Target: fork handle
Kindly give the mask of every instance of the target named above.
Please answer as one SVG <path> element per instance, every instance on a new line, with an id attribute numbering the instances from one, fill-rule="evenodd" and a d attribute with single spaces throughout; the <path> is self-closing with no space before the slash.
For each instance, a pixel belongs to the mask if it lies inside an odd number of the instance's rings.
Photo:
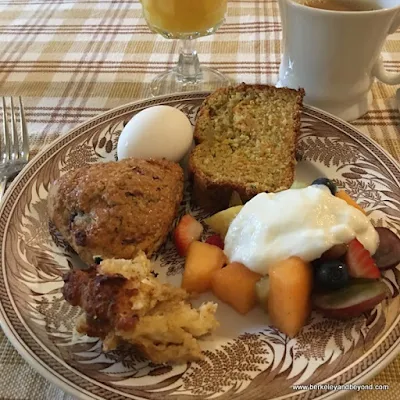
<path id="1" fill-rule="evenodd" d="M 0 204 L 2 200 L 5 192 L 6 191 L 6 187 L 8 179 L 7 177 L 3 177 L 0 181 Z"/>

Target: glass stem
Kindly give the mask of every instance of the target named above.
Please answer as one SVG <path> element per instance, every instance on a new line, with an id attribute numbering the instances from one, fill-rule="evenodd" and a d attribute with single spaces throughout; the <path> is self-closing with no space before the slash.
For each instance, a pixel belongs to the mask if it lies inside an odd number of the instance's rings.
<path id="1" fill-rule="evenodd" d="M 197 52 L 195 48 L 195 39 L 184 39 L 180 41 L 180 51 L 178 63 L 176 67 L 176 72 L 178 77 L 178 81 L 185 83 L 194 83 L 200 80 L 202 75 L 201 70 L 200 64 Z"/>

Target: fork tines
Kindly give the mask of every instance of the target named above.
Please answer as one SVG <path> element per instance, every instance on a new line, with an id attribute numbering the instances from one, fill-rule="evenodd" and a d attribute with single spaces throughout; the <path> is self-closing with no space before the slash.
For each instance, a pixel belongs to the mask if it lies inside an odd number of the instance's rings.
<path id="1" fill-rule="evenodd" d="M 0 158 L 3 165 L 5 164 L 21 162 L 25 163 L 28 161 L 29 153 L 29 141 L 25 117 L 24 110 L 21 97 L 18 98 L 19 105 L 17 109 L 14 105 L 14 101 L 11 96 L 9 101 L 10 107 L 7 113 L 6 97 L 2 97 L 2 108 L 3 130 L 1 152 Z M 18 119 L 20 127 L 18 133 L 17 123 Z"/>

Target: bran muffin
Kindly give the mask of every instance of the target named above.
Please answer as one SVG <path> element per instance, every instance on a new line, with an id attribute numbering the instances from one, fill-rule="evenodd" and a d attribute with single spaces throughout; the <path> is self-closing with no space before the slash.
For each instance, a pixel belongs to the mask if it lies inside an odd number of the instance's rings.
<path id="1" fill-rule="evenodd" d="M 165 160 L 141 160 L 132 158 L 116 162 L 111 162 L 92 164 L 67 173 L 54 182 L 49 191 L 48 208 L 51 221 L 84 262 L 91 264 L 95 255 L 104 258 L 121 258 L 132 259 L 140 249 L 150 256 L 159 248 L 166 238 L 176 215 L 183 195 L 183 171 L 178 164 Z"/>

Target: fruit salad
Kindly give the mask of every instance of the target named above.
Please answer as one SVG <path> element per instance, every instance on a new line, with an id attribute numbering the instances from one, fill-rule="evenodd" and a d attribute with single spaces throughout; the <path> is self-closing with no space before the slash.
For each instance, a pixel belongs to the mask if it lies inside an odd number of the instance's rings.
<path id="1" fill-rule="evenodd" d="M 290 337 L 294 337 L 305 324 L 313 309 L 327 317 L 343 319 L 358 316 L 372 309 L 391 294 L 381 278 L 381 270 L 397 267 L 400 262 L 400 240 L 395 233 L 384 227 L 374 227 L 363 209 L 344 190 L 338 190 L 334 182 L 326 178 L 319 178 L 308 187 L 294 188 L 274 194 L 259 194 L 244 205 L 235 198 L 231 207 L 203 220 L 214 234 L 201 243 L 203 225 L 190 215 L 184 215 L 173 234 L 178 253 L 186 257 L 182 285 L 189 292 L 202 293 L 210 290 L 222 301 L 230 305 L 239 313 L 245 314 L 259 304 L 269 315 L 270 323 Z"/>

